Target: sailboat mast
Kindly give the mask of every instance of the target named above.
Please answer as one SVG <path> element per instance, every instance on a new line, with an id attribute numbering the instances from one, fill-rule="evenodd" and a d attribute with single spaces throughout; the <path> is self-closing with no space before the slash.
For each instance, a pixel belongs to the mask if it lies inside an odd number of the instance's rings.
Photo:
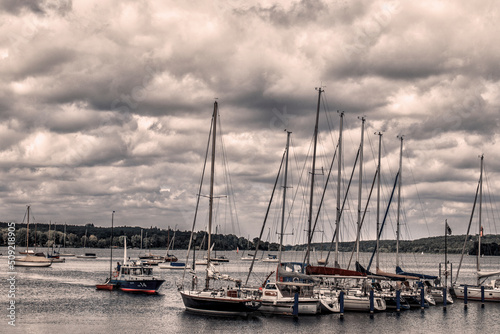
<path id="1" fill-rule="evenodd" d="M 359 178 L 358 201 L 358 211 L 357 228 L 356 251 L 356 262 L 360 263 L 359 262 L 359 245 L 360 241 L 361 219 L 361 211 L 362 191 L 362 187 L 363 165 L 363 152 L 364 136 L 364 132 L 365 118 L 361 117 L 362 122 L 361 135 L 361 139 L 359 156 L 360 160 L 359 171 Z"/>
<path id="2" fill-rule="evenodd" d="M 403 137 L 402 135 L 397 137 L 401 140 L 400 149 L 399 169 L 398 190 L 398 197 L 397 218 L 397 222 L 396 235 L 397 239 L 396 244 L 396 266 L 400 267 L 399 260 L 399 252 L 400 230 L 400 215 L 401 195 L 402 173 L 402 159 L 403 141 Z"/>
<path id="3" fill-rule="evenodd" d="M 447 287 L 448 281 L 448 273 L 447 266 L 448 262 L 447 257 L 447 237 L 449 229 L 447 222 L 447 218 L 445 221 L 445 262 L 445 282 L 444 286 Z"/>
<path id="4" fill-rule="evenodd" d="M 380 172 L 381 164 L 381 144 L 382 134 L 383 133 L 380 132 L 376 133 L 379 137 L 378 157 L 377 174 L 377 208 L 376 231 L 376 270 L 380 269 L 379 268 L 379 242 L 380 236 L 379 238 L 380 230 L 380 183 L 381 176 Z"/>
<path id="5" fill-rule="evenodd" d="M 315 168 L 316 160 L 317 142 L 318 132 L 319 114 L 320 108 L 321 94 L 323 91 L 321 87 L 317 88 L 318 92 L 318 97 L 316 117 L 314 133 L 313 156 L 311 175 L 310 201 L 309 206 L 310 207 L 308 221 L 308 233 L 307 256 L 307 264 L 310 264 L 310 245 L 312 241 L 312 222 L 313 200 L 314 190 Z"/>
<path id="6" fill-rule="evenodd" d="M 482 224 L 482 199 L 483 177 L 483 160 L 484 156 L 482 154 L 480 158 L 481 159 L 480 170 L 480 181 L 479 186 L 480 184 L 479 193 L 479 210 L 478 214 L 479 222 L 479 232 L 478 241 L 477 260 L 477 270 L 478 274 L 480 271 L 480 267 L 481 247 L 481 239 L 483 231 Z M 478 275 L 478 285 L 480 284 L 480 280 Z"/>
<path id="7" fill-rule="evenodd" d="M 209 218 L 207 246 L 207 268 L 208 270 L 210 263 L 210 255 L 211 237 L 211 233 L 213 214 L 213 193 L 214 183 L 215 161 L 216 132 L 217 120 L 218 105 L 217 101 L 214 102 L 213 119 L 213 123 L 212 146 L 211 171 L 210 187 L 209 204 Z M 205 286 L 208 290 L 209 286 L 209 274 L 207 269 L 206 278 Z"/>
<path id="8" fill-rule="evenodd" d="M 339 141 L 338 144 L 338 169 L 337 192 L 337 200 L 336 227 L 335 234 L 336 238 L 335 249 L 335 267 L 338 268 L 340 267 L 338 260 L 339 254 L 339 231 L 341 212 L 341 205 L 340 207 L 341 199 L 340 192 L 341 180 L 342 158 L 342 141 L 343 119 L 344 114 L 342 111 L 340 114 Z"/>
<path id="9" fill-rule="evenodd" d="M 113 254 L 112 249 L 113 251 L 113 231 L 114 219 L 114 215 L 115 211 L 112 211 L 112 215 L 111 230 L 110 250 L 110 281 L 112 277 L 112 270 Z"/>
<path id="10" fill-rule="evenodd" d="M 280 238 L 279 257 L 278 261 L 280 265 L 282 261 L 283 238 L 284 232 L 285 215 L 286 209 L 285 211 L 286 201 L 287 177 L 288 169 L 289 148 L 289 144 L 290 136 L 291 132 L 287 131 L 286 155 L 285 162 L 284 181 L 283 198 L 281 223 Z"/>
<path id="11" fill-rule="evenodd" d="M 26 252 L 29 256 L 29 251 L 28 253 L 29 247 L 29 224 L 30 210 L 30 206 L 27 206 L 27 229 L 26 234 L 27 232 L 26 241 Z"/>

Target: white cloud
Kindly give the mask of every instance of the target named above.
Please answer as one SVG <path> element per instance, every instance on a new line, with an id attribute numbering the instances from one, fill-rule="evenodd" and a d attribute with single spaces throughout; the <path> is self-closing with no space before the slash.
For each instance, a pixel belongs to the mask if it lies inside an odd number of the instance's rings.
<path id="1" fill-rule="evenodd" d="M 235 188 L 242 235 L 257 235 L 285 145 L 285 128 L 293 132 L 294 164 L 302 166 L 310 146 L 317 98 L 315 87 L 326 86 L 323 106 L 330 112 L 330 126 L 321 113 L 321 167 L 328 167 L 337 135 L 338 121 L 337 110 L 345 111 L 345 178 L 349 175 L 359 140 L 359 116 L 366 116 L 365 155 L 366 183 L 371 182 L 378 142 L 374 132 L 384 130 L 384 179 L 391 188 L 398 161 L 399 145 L 396 135 L 405 134 L 404 194 L 409 226 L 417 226 L 411 237 L 441 234 L 441 228 L 433 223 L 451 216 L 464 231 L 478 174 L 478 155 L 484 153 L 492 181 L 500 169 L 500 161 L 497 150 L 500 100 L 498 63 L 499 47 L 495 42 L 500 20 L 492 2 L 460 3 L 453 1 L 329 1 L 307 0 L 294 2 L 272 1 L 160 2 L 108 0 L 68 2 L 4 3 L 0 29 L 0 176 L 0 206 L 4 220 L 20 220 L 26 204 L 31 203 L 40 220 L 64 219 L 68 223 L 94 222 L 106 226 L 111 209 L 122 213 L 122 224 L 166 227 L 169 221 L 178 221 L 180 229 L 189 229 L 204 156 L 214 99 L 218 98 L 226 148 Z M 328 193 L 330 204 L 336 202 L 334 189 Z M 498 192 L 500 185 L 491 181 L 492 193 Z M 432 221 L 426 229 L 422 215 Z M 353 189 L 350 206 L 356 201 Z"/>

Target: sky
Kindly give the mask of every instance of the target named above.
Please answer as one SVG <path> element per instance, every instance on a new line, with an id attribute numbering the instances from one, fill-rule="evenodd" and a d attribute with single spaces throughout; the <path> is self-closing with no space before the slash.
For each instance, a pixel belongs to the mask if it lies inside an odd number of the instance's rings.
<path id="1" fill-rule="evenodd" d="M 498 32 L 500 28 L 500 13 L 495 1 L 312 0 L 294 1 L 241 0 L 225 1 L 24 1 L 6 0 L 0 6 L 0 221 L 22 222 L 28 204 L 38 222 L 109 226 L 113 209 L 115 225 L 191 229 L 215 99 L 219 105 L 222 139 L 231 177 L 233 206 L 238 217 L 220 230 L 246 237 L 259 235 L 286 142 L 285 129 L 292 132 L 290 192 L 298 196 L 293 207 L 296 226 L 287 225 L 287 230 L 303 236 L 305 217 L 300 212 L 308 201 L 307 184 L 311 161 L 311 148 L 319 87 L 325 90 L 321 98 L 317 169 L 328 170 L 339 136 L 340 110 L 343 114 L 342 191 L 344 195 L 361 137 L 361 116 L 365 118 L 362 200 L 365 206 L 377 162 L 379 132 L 383 134 L 381 156 L 382 192 L 381 205 L 384 209 L 398 168 L 401 143 L 397 136 L 403 136 L 402 208 L 403 240 L 443 235 L 445 218 L 455 234 L 466 234 L 479 176 L 480 155 L 484 154 L 486 201 L 498 207 L 500 161 L 499 138 L 500 74 Z M 331 238 L 336 213 L 337 169 L 335 165 L 325 203 L 323 233 L 315 233 L 315 240 Z M 356 171 L 346 211 L 344 240 L 353 240 L 352 224 L 356 222 L 358 176 Z M 363 239 L 375 239 L 375 189 L 363 229 Z M 489 213 L 485 210 L 483 221 L 486 233 L 498 233 Z M 393 238 L 397 193 L 391 208 L 391 223 L 385 238 Z M 317 208 L 325 176 L 318 173 L 314 204 Z M 204 230 L 204 213 L 195 229 Z M 216 194 L 222 200 L 226 191 L 216 187 Z M 207 202 L 206 191 L 202 191 L 201 205 Z"/>

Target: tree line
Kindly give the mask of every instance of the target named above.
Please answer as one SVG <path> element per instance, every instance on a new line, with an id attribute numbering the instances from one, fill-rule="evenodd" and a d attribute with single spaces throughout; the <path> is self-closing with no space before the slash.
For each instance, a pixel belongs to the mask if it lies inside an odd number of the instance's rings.
<path id="1" fill-rule="evenodd" d="M 28 241 L 30 247 L 50 247 L 54 245 L 65 245 L 69 247 L 109 248 L 111 243 L 111 227 L 97 227 L 92 224 L 80 225 L 66 225 L 66 235 L 63 225 L 51 225 L 49 230 L 49 224 L 41 224 L 37 223 L 35 227 L 30 224 Z M 156 227 L 145 228 L 137 227 L 118 226 L 114 227 L 112 245 L 118 247 L 123 247 L 124 240 L 123 236 L 127 236 L 127 243 L 129 247 L 146 249 L 151 248 L 167 248 L 171 243 L 171 248 L 188 249 L 191 232 L 169 229 L 160 229 Z M 399 252 L 412 253 L 444 253 L 445 249 L 444 236 L 417 239 L 412 241 L 400 241 Z M 255 250 L 259 238 L 248 239 L 231 234 L 212 234 L 212 242 L 217 250 Z M 487 235 L 482 237 L 481 248 L 481 253 L 487 255 L 500 255 L 500 235 Z M 464 244 L 465 236 L 461 235 L 447 236 L 447 253 L 461 254 Z M 21 247 L 26 247 L 26 224 L 16 224 L 16 246 Z M 192 245 L 198 249 L 206 249 L 207 235 L 206 231 L 199 231 L 195 233 L 196 238 Z M 379 252 L 396 252 L 396 240 L 380 240 L 379 245 Z M 477 254 L 477 236 L 468 236 L 465 251 L 472 255 Z M 8 224 L 0 222 L 0 246 L 6 246 L 8 242 Z M 360 252 L 373 252 L 376 246 L 376 241 L 360 241 Z M 275 251 L 279 250 L 279 244 L 261 241 L 259 250 L 268 251 Z M 354 250 L 354 242 L 341 242 L 338 249 L 343 252 L 348 252 Z M 331 247 L 330 243 L 313 243 L 312 246 L 318 251 L 328 251 Z M 283 249 L 300 251 L 306 249 L 306 245 L 286 245 Z"/>

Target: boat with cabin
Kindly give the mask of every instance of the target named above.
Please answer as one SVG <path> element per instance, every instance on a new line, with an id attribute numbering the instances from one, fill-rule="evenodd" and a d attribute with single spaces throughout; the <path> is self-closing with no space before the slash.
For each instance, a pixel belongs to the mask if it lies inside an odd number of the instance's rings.
<path id="1" fill-rule="evenodd" d="M 202 288 L 198 286 L 198 279 L 195 272 L 192 276 L 190 287 L 184 287 L 184 277 L 186 270 L 184 272 L 183 279 L 179 288 L 179 292 L 183 301 L 186 311 L 196 313 L 220 316 L 243 316 L 245 317 L 259 309 L 261 305 L 258 294 L 253 291 L 245 290 L 241 288 L 241 280 L 236 279 L 217 271 L 212 262 L 211 249 L 212 228 L 214 221 L 214 183 L 217 129 L 218 121 L 218 102 L 215 100 L 213 110 L 210 134 L 208 143 L 211 144 L 211 160 L 210 183 L 208 210 L 207 252 L 206 259 L 207 266 L 205 277 L 205 283 Z M 197 214 L 203 183 L 203 175 L 199 189 L 199 194 L 196 207 L 189 245 L 192 243 Z M 208 160 L 209 148 L 207 147 L 207 151 L 206 161 Z"/>

